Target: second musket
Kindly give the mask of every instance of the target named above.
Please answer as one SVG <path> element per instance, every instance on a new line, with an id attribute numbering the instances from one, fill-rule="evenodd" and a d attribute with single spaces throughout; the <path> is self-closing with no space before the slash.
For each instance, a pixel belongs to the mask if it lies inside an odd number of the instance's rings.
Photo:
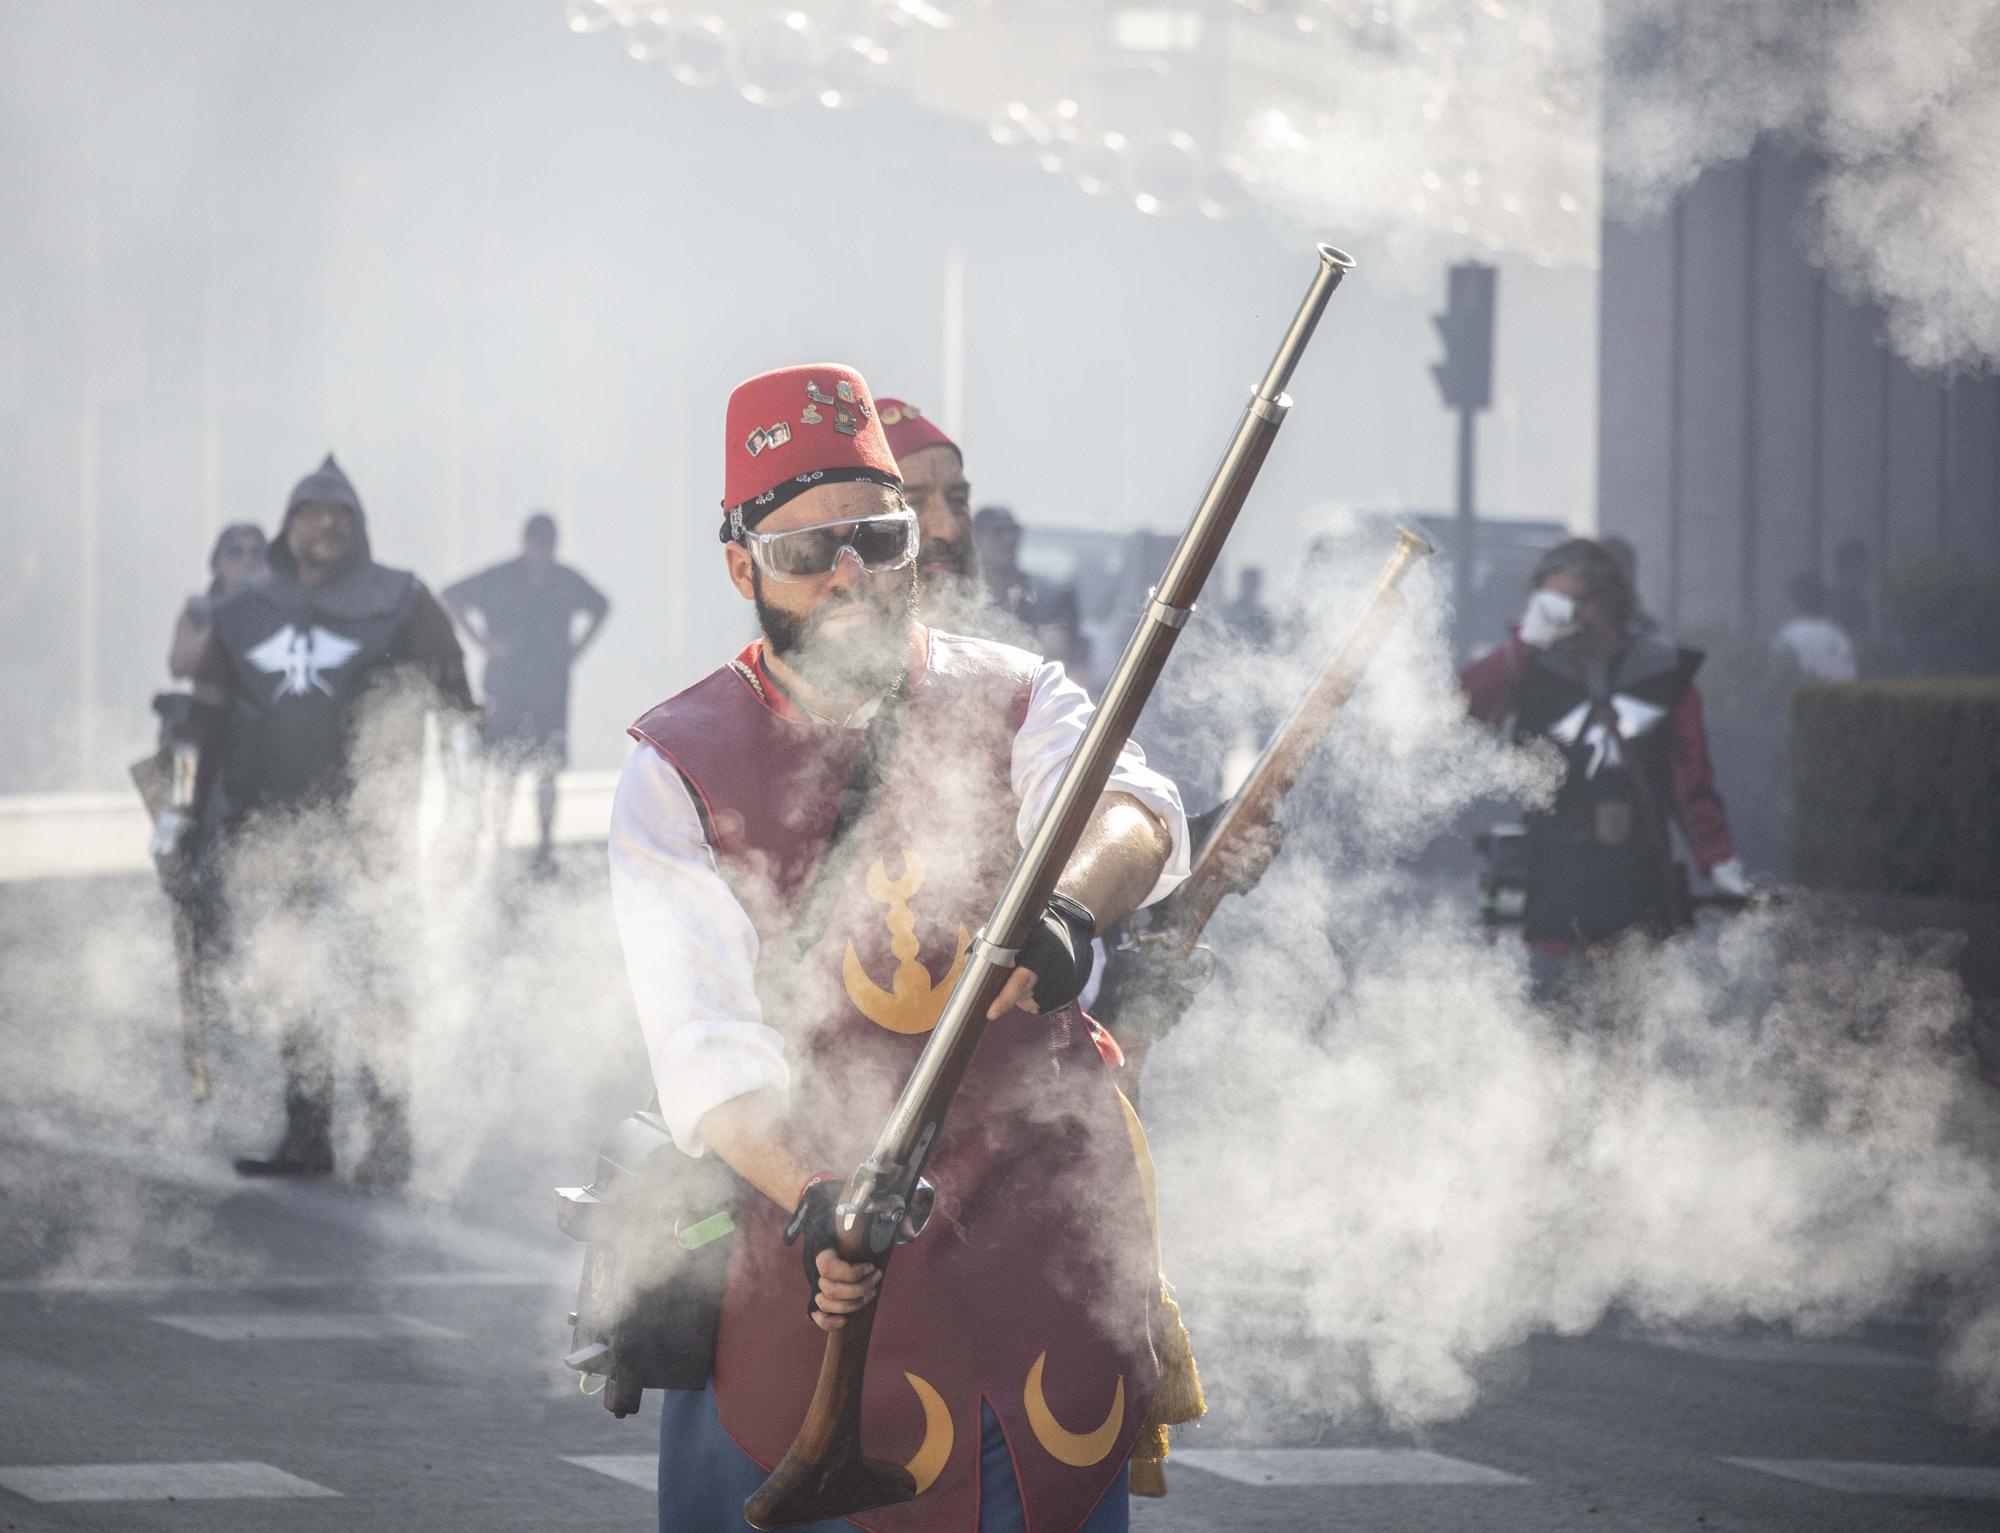
<path id="1" fill-rule="evenodd" d="M 1192 952 L 1217 904 L 1230 888 L 1218 865 L 1220 851 L 1249 827 L 1269 823 L 1387 639 L 1406 604 L 1400 584 L 1415 563 L 1436 551 L 1420 532 L 1398 528 L 1397 543 L 1371 595 L 1333 653 L 1272 737 L 1196 852 L 1181 906 L 1180 925 L 1169 938 L 1182 957 Z"/>

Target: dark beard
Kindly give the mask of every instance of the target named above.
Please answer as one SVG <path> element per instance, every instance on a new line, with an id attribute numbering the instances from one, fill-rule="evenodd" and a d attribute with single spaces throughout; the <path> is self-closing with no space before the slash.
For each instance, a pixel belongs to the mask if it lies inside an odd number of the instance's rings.
<path id="1" fill-rule="evenodd" d="M 864 588 L 828 602 L 801 617 L 777 609 L 766 601 L 761 571 L 752 564 L 753 595 L 759 622 L 770 649 L 815 688 L 835 697 L 860 699 L 886 692 L 904 672 L 918 592 L 916 567 L 911 565 L 901 588 L 885 602 Z M 856 603 L 873 612 L 874 620 L 829 639 L 821 630 L 826 616 Z"/>
<path id="2" fill-rule="evenodd" d="M 920 569 L 927 578 L 936 575 L 969 578 L 973 572 L 973 561 L 969 540 L 963 538 L 945 539 L 927 540 L 922 546 L 918 561 Z"/>

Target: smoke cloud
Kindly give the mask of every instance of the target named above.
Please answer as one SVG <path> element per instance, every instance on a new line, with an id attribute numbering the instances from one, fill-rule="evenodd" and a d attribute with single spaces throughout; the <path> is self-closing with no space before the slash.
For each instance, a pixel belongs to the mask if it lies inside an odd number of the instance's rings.
<path id="1" fill-rule="evenodd" d="M 1636 0 L 1611 9 L 1605 163 L 1613 213 L 1651 205 L 1690 182 L 1704 167 L 1745 154 L 1761 132 L 1789 137 L 1819 155 L 1823 166 L 1815 191 L 1815 256 L 1843 285 L 1882 304 L 1894 345 L 1913 362 L 1929 366 L 1977 365 L 2000 357 L 2000 272 L 1988 235 L 1995 187 L 2000 181 L 2000 5 L 1993 0 L 1940 0 L 1914 5 L 1891 0 L 1848 0 L 1829 6 L 1786 5 L 1768 0 Z"/>
<path id="2" fill-rule="evenodd" d="M 1222 971 L 1179 1030 L 1153 1052 L 1145 1098 L 1160 1174 L 1167 1275 L 1177 1283 L 1214 1403 L 1234 1428 L 1277 1434 L 1357 1416 L 1409 1427 L 1464 1414 L 1516 1344 L 1537 1333 L 1580 1334 L 1615 1316 L 1649 1328 L 1779 1322 L 1807 1332 L 1845 1329 L 1943 1286 L 1960 1304 L 1947 1370 L 1966 1408 L 1992 1412 L 2000 1370 L 1993 1296 L 1977 1285 L 2000 1249 L 1994 1218 L 2000 1108 L 1973 1068 L 1964 1033 L 1969 1007 L 1943 947 L 1846 929 L 1808 901 L 1730 919 L 1664 948 L 1629 947 L 1565 1010 L 1552 1014 L 1531 1004 L 1518 934 L 1482 941 L 1462 879 L 1428 880 L 1410 856 L 1487 794 L 1532 801 L 1553 784 L 1550 761 L 1503 745 L 1464 720 L 1452 691 L 1441 603 L 1420 569 L 1407 583 L 1414 605 L 1289 807 L 1286 852 L 1253 896 L 1227 902 L 1211 934 Z M 1358 603 L 1380 547 L 1348 538 L 1317 572 L 1351 572 L 1293 645 L 1259 669 L 1299 686 Z"/>
<path id="3" fill-rule="evenodd" d="M 1287 850 L 1252 897 L 1227 901 L 1210 935 L 1223 969 L 1178 1031 L 1153 1052 L 1144 1103 L 1159 1165 L 1164 1247 L 1219 1415 L 1252 1435 L 1353 1418 L 1412 1426 L 1462 1415 L 1504 1374 L 1508 1351 L 1536 1333 L 1580 1334 L 1615 1316 L 1646 1327 L 1723 1326 L 1747 1319 L 1831 1331 L 1941 1293 L 1951 1302 L 1946 1381 L 1963 1410 L 2000 1412 L 2000 1306 L 1983 1282 L 2000 1252 L 2000 1111 L 1966 1056 L 1967 1001 L 1941 948 L 1844 929 L 1808 903 L 1732 919 L 1663 949 L 1623 952 L 1567 1014 L 1532 1006 L 1517 941 L 1482 942 L 1461 875 L 1428 876 L 1416 854 L 1475 805 L 1536 803 L 1553 789 L 1554 761 L 1504 746 L 1464 719 L 1454 692 L 1441 598 L 1421 568 L 1405 586 L 1413 604 L 1291 804 Z M 416 1204 L 546 1234 L 551 1180 L 585 1178 L 597 1134 L 644 1099 L 649 1081 L 597 861 L 548 886 L 419 858 L 407 800 L 377 809 L 405 861 L 345 882 L 341 904 L 299 906 L 245 926 L 229 971 L 231 1023 L 211 1039 L 214 1100 L 186 1106 L 163 908 L 135 882 L 10 902 L 4 1067 L 10 1203 L 35 1212 L 7 1237 L 43 1275 L 102 1279 L 136 1272 L 250 1276 L 253 1258 L 214 1222 L 229 1154 L 260 1150 L 278 1128 L 277 999 L 311 990 L 342 1029 L 344 1163 L 363 1147 L 354 1065 L 407 1069 L 416 1129 Z M 1311 599 L 1273 655 L 1252 661 L 1193 630 L 1167 685 L 1247 729 L 1300 687 L 1357 608 L 1386 550 L 1380 536 L 1340 533 L 1308 565 Z M 352 867 L 354 827 L 301 823 L 257 845 L 267 873 Z M 392 991 L 408 1001 L 399 1031 L 369 1011 Z M 375 967 L 357 964 L 360 944 L 330 935 L 374 929 Z M 162 1204 L 161 1178 L 201 1195 Z"/>
<path id="4" fill-rule="evenodd" d="M 1401 0 L 1328 7 L 1334 19 L 1294 45 L 1324 51 L 1323 83 L 1243 116 L 1233 147 L 1269 200 L 1317 226 L 1369 226 L 1371 247 L 1521 252 L 1544 264 L 1594 263 L 1601 183 L 1607 212 L 1620 219 L 1655 212 L 1707 168 L 1745 156 L 1763 134 L 1793 142 L 1819 159 L 1806 247 L 1844 286 L 1883 305 L 1893 344 L 1916 364 L 1973 366 L 2000 357 L 2000 266 L 1988 238 L 2000 159 L 2000 11 L 1994 0 L 1841 0 L 1822 6 L 1779 0 L 1545 0 L 1539 4 Z"/>
<path id="5" fill-rule="evenodd" d="M 436 780 L 421 815 L 406 729 L 424 697 L 385 686 L 372 695 L 373 721 L 357 730 L 360 793 L 350 814 L 306 813 L 232 839 L 229 950 L 215 971 L 217 999 L 204 1033 L 211 1097 L 195 1104 L 185 1065 L 167 901 L 148 879 L 90 879 L 5 887 L 0 912 L 10 953 L 0 994 L 0 1183 L 21 1220 L 4 1237 L 7 1266 L 49 1280 L 87 1282 L 151 1277 L 258 1278 L 320 1268 L 322 1251 L 268 1249 L 232 1235 L 220 1206 L 241 1188 L 229 1159 L 266 1153 L 283 1131 L 284 1039 L 299 1019 L 331 1041 L 338 1087 L 334 1131 L 340 1175 L 349 1174 L 370 1146 L 368 1075 L 408 1094 L 416 1158 L 406 1198 L 421 1216 L 470 1218 L 564 1253 L 554 1229 L 553 1184 L 589 1180 L 598 1135 L 647 1098 L 647 1074 L 597 853 L 581 847 L 556 881 L 532 882 L 489 848 L 468 849 L 463 818 L 440 818 Z"/>

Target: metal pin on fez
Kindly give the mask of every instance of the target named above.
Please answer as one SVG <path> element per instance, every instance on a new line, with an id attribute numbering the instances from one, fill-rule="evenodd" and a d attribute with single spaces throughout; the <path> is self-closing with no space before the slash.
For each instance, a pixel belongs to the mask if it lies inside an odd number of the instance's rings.
<path id="1" fill-rule="evenodd" d="M 781 447 L 790 442 L 792 435 L 790 422 L 782 420 L 769 427 L 759 427 L 751 432 L 745 443 L 746 449 L 752 457 L 758 456 L 764 449 Z"/>

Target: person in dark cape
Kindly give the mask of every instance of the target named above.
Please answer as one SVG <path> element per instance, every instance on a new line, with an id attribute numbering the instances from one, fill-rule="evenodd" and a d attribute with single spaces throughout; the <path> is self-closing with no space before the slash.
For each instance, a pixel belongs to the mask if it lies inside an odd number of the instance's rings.
<path id="1" fill-rule="evenodd" d="M 427 713 L 438 713 L 454 761 L 469 769 L 476 711 L 450 617 L 415 575 L 374 561 L 361 501 L 332 455 L 293 488 L 266 571 L 217 602 L 193 677 L 197 704 L 187 729 L 201 755 L 193 802 L 162 815 L 154 850 L 190 856 L 198 878 L 219 889 L 228 918 L 210 939 L 242 955 L 261 943 L 259 973 L 281 969 L 292 982 L 275 1002 L 285 1069 L 285 1132 L 274 1153 L 235 1162 L 244 1175 L 321 1176 L 334 1170 L 334 1010 L 355 1015 L 370 1145 L 352 1173 L 359 1185 L 400 1186 L 412 1168 L 406 1083 L 410 1022 L 390 957 L 406 936 L 410 893 L 399 880 L 413 836 Z M 335 976 L 353 982 L 336 994 Z"/>
<path id="2" fill-rule="evenodd" d="M 1539 991 L 1551 994 L 1576 957 L 1601 952 L 1629 931 L 1668 935 L 1692 920 L 1683 874 L 1669 841 L 1677 825 L 1699 868 L 1723 895 L 1747 899 L 1751 887 L 1734 847 L 1707 745 L 1700 694 L 1693 680 L 1704 658 L 1642 625 L 1636 595 L 1618 559 L 1597 542 L 1577 537 L 1548 550 L 1535 571 L 1529 605 L 1508 641 L 1465 668 L 1459 679 L 1471 716 L 1498 728 L 1510 722 L 1515 740 L 1549 740 L 1561 753 L 1567 768 L 1552 806 L 1527 816 L 1527 881 L 1524 930 Z"/>

